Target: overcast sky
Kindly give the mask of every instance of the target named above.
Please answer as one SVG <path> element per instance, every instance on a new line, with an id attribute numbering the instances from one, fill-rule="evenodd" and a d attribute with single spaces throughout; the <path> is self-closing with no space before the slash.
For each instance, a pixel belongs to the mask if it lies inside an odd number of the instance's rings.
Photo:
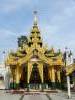
<path id="1" fill-rule="evenodd" d="M 36 10 L 38 11 L 38 25 L 41 31 L 41 33 L 44 43 L 48 45 L 49 48 L 52 47 L 56 48 L 54 49 L 59 49 L 59 48 L 63 51 L 66 46 L 70 49 L 71 49 L 74 55 L 75 55 L 75 0 L 0 0 L 0 63 L 2 60 L 3 56 L 2 52 L 5 51 L 12 50 L 10 49 L 15 49 L 17 46 L 17 37 L 19 37 L 21 35 L 29 35 L 30 33 L 31 28 L 32 28 L 34 16 L 33 15 L 33 11 Z"/>

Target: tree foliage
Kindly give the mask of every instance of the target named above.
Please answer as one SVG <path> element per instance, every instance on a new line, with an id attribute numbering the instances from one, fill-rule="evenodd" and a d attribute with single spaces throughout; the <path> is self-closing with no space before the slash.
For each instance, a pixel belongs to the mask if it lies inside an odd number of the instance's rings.
<path id="1" fill-rule="evenodd" d="M 27 36 L 20 36 L 18 39 L 18 47 L 21 47 L 22 49 L 23 45 L 23 44 L 27 44 L 28 43 L 28 39 Z"/>

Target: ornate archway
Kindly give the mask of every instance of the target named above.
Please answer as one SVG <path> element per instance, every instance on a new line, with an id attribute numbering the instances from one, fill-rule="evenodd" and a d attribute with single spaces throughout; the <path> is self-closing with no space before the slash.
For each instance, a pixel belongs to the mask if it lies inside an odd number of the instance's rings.
<path id="1" fill-rule="evenodd" d="M 38 67 L 38 64 L 34 63 L 33 65 L 31 74 L 29 82 L 31 90 L 32 89 L 39 89 L 40 87 L 41 82 L 42 84 L 41 78 Z"/>
<path id="2" fill-rule="evenodd" d="M 28 83 L 34 83 L 32 84 L 41 83 L 41 79 L 38 67 L 38 64 L 34 63 L 33 66 L 30 78 L 30 82 Z"/>
<path id="3" fill-rule="evenodd" d="M 27 86 L 27 64 L 23 64 L 25 65 L 22 65 L 22 70 L 20 79 L 20 83 L 19 84 L 21 88 L 26 88 Z"/>

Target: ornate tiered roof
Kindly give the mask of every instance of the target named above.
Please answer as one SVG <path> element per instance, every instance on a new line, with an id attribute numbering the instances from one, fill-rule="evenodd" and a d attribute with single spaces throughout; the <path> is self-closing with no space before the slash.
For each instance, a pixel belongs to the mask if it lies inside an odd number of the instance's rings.
<path id="1" fill-rule="evenodd" d="M 44 63 L 47 63 L 51 65 L 58 65 L 62 66 L 63 64 L 62 58 L 62 54 L 61 51 L 55 52 L 54 48 L 52 48 L 49 50 L 45 47 L 43 46 L 43 42 L 41 38 L 41 33 L 38 26 L 37 12 L 35 10 L 34 15 L 34 21 L 31 32 L 30 31 L 30 35 L 28 39 L 28 43 L 24 45 L 23 44 L 23 48 L 18 48 L 18 50 L 14 53 L 15 52 L 10 52 L 10 53 L 6 61 L 7 64 L 9 65 L 13 65 L 20 64 L 20 65 L 27 62 L 30 58 L 31 60 L 31 57 L 35 56 L 39 56 L 37 57 L 42 61 L 44 61 Z"/>

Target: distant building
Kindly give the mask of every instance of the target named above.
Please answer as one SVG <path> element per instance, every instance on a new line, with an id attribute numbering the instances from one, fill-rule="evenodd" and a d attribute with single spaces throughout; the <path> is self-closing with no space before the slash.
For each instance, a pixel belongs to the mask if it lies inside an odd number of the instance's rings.
<path id="1" fill-rule="evenodd" d="M 0 89 L 5 89 L 4 79 L 6 71 L 5 65 L 2 63 L 0 65 Z"/>
<path id="2" fill-rule="evenodd" d="M 0 65 L 0 76 L 3 76 L 4 77 L 6 70 L 5 66 L 2 62 Z"/>
<path id="3" fill-rule="evenodd" d="M 0 89 L 9 89 L 10 79 L 10 74 L 9 67 L 8 66 L 4 66 L 6 65 L 2 63 L 0 65 Z"/>

